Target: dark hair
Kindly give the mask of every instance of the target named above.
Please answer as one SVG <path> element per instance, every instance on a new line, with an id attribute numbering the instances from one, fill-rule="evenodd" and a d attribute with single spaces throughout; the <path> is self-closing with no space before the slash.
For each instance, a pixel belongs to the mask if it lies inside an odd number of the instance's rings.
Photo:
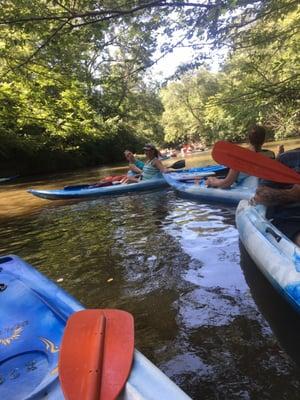
<path id="1" fill-rule="evenodd" d="M 260 125 L 255 125 L 250 129 L 248 137 L 250 144 L 254 146 L 255 150 L 258 151 L 260 150 L 262 146 L 265 141 L 266 131 L 264 127 Z"/>
<path id="2" fill-rule="evenodd" d="M 154 148 L 154 154 L 157 159 L 159 156 L 159 152 L 157 148 Z"/>
<path id="3" fill-rule="evenodd" d="M 144 150 L 150 150 L 154 152 L 154 156 L 157 157 L 159 157 L 159 152 L 157 148 L 152 144 L 148 143 L 150 144 L 146 144 L 144 147 Z"/>

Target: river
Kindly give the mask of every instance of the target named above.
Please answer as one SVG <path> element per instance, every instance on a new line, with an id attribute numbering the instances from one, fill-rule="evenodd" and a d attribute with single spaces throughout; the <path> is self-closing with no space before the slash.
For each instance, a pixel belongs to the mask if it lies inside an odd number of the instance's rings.
<path id="1" fill-rule="evenodd" d="M 195 400 L 234 399 L 300 399 L 300 350 L 299 346 L 300 328 L 299 317 L 274 290 L 258 270 L 240 244 L 234 222 L 234 208 L 217 205 L 196 203 L 179 197 L 170 189 L 79 202 L 48 201 L 35 198 L 26 192 L 28 187 L 53 188 L 76 182 L 92 182 L 101 176 L 124 171 L 124 167 L 102 168 L 64 174 L 24 179 L 0 187 L 1 222 L 0 247 L 1 256 L 10 253 L 20 256 L 68 291 L 87 307 L 120 308 L 130 311 L 135 317 L 136 347 L 143 353 Z M 208 152 L 186 158 L 188 167 L 211 162 Z"/>

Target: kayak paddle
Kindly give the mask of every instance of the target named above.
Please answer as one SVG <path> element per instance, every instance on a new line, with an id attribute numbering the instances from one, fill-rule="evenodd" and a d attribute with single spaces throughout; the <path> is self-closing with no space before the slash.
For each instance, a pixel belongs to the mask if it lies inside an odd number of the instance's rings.
<path id="1" fill-rule="evenodd" d="M 168 167 L 166 168 L 179 169 L 184 168 L 186 164 L 185 161 L 186 160 L 179 160 L 177 161 Z"/>
<path id="2" fill-rule="evenodd" d="M 134 323 L 132 315 L 125 311 L 104 309 L 92 309 L 76 312 L 68 319 L 61 345 L 59 360 L 59 377 L 64 395 L 66 400 L 115 400 L 122 390 L 128 378 L 132 365 L 134 349 Z"/>
<path id="3" fill-rule="evenodd" d="M 292 169 L 275 160 L 269 158 L 261 154 L 242 147 L 225 141 L 219 141 L 214 146 L 212 152 L 212 156 L 215 161 L 219 163 L 224 164 L 233 169 L 254 176 L 268 180 L 283 183 L 300 183 L 300 175 Z"/>

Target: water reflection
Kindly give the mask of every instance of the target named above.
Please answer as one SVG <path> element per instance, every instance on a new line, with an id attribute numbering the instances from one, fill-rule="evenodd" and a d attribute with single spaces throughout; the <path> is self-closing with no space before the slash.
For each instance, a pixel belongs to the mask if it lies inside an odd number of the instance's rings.
<path id="1" fill-rule="evenodd" d="M 197 204 L 177 197 L 170 189 L 155 192 L 72 203 L 44 202 L 44 206 L 34 213 L 19 218 L 8 218 L 1 223 L 0 244 L 0 254 L 14 253 L 22 257 L 55 281 L 59 280 L 61 285 L 80 300 L 87 307 L 115 307 L 131 311 L 135 317 L 136 335 L 136 346 L 195 399 L 295 399 L 294 394 L 299 391 L 298 371 L 279 346 L 268 324 L 257 309 L 241 270 L 237 232 L 234 226 L 234 210 L 214 205 Z"/>

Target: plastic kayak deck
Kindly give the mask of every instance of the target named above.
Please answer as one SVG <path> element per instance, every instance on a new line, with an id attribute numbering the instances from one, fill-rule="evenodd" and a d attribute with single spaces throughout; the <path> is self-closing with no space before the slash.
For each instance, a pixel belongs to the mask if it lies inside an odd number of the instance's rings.
<path id="1" fill-rule="evenodd" d="M 162 177 L 138 182 L 139 183 L 123 184 L 114 185 L 103 187 L 79 188 L 71 190 L 67 188 L 52 190 L 47 190 L 29 189 L 28 192 L 38 197 L 51 200 L 68 199 L 95 198 L 107 195 L 120 195 L 126 193 L 137 192 L 151 190 L 168 186 L 164 178 Z"/>
<path id="2" fill-rule="evenodd" d="M 183 173 L 168 173 L 163 175 L 168 184 L 178 192 L 181 196 L 189 198 L 193 200 L 208 202 L 213 202 L 234 205 L 238 204 L 240 200 L 251 198 L 254 194 L 257 186 L 258 178 L 249 176 L 236 183 L 227 189 L 215 188 L 208 188 L 205 184 L 205 177 L 209 175 L 218 175 L 225 170 L 225 167 L 219 165 L 210 167 L 198 168 L 197 171 L 191 170 L 185 172 L 185 180 L 182 179 Z"/>
<path id="3" fill-rule="evenodd" d="M 58 361 L 59 349 L 66 321 L 71 314 L 82 309 L 82 305 L 60 288 L 28 264 L 16 256 L 9 255 L 0 258 L 0 398 L 7 400 L 63 400 L 64 398 L 60 385 L 58 375 Z M 133 367 L 120 400 L 131 400 L 170 399 L 186 400 L 190 399 L 182 390 L 140 353 L 135 349 Z"/>
<path id="4" fill-rule="evenodd" d="M 266 212 L 266 208 L 262 205 L 254 206 L 249 205 L 249 201 L 241 201 L 236 211 L 236 224 L 240 235 L 240 239 L 250 256 L 258 267 L 271 283 L 288 301 L 299 313 L 300 311 L 300 248 L 276 228 L 265 216 Z"/>

